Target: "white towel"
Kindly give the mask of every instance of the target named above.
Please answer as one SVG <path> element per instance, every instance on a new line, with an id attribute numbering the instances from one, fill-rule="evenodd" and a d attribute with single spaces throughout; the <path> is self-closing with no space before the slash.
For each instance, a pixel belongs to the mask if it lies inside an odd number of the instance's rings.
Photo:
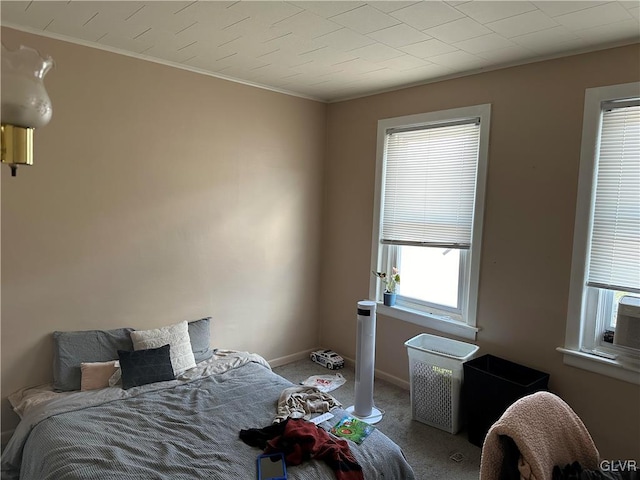
<path id="1" fill-rule="evenodd" d="M 335 398 L 327 393 L 320 392 L 316 387 L 300 386 L 294 386 L 283 390 L 278 401 L 277 415 L 273 423 L 279 423 L 288 418 L 302 418 L 308 421 L 311 417 L 311 413 L 324 413 L 337 406 L 342 406 Z"/>

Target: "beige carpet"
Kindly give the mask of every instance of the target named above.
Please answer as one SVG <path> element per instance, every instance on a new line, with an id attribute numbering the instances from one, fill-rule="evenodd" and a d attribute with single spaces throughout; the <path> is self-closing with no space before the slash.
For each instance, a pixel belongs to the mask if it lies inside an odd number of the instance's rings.
<path id="1" fill-rule="evenodd" d="M 375 406 L 385 412 L 382 420 L 376 426 L 401 447 L 419 480 L 478 480 L 481 449 L 468 442 L 465 432 L 453 435 L 439 429 L 412 420 L 410 392 L 385 381 L 376 379 L 374 386 L 374 398 Z M 336 373 L 306 359 L 279 367 L 274 368 L 275 372 L 295 383 L 299 383 L 312 375 L 320 375 Z M 354 404 L 354 369 L 347 366 L 339 371 L 347 380 L 345 384 L 330 393 L 346 407 Z"/>

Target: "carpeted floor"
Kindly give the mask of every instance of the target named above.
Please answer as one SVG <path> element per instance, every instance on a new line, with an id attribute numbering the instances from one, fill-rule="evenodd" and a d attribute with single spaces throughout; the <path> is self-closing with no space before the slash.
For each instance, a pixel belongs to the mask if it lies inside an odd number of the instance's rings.
<path id="1" fill-rule="evenodd" d="M 410 392 L 388 382 L 376 379 L 374 386 L 374 401 L 377 408 L 385 412 L 383 419 L 374 425 L 399 445 L 413 468 L 418 480 L 478 480 L 481 449 L 468 442 L 465 432 L 453 435 L 439 429 L 412 420 Z M 277 373 L 295 383 L 299 383 L 312 375 L 322 375 L 336 373 L 306 359 L 272 369 Z M 345 408 L 354 404 L 354 368 L 347 366 L 339 371 L 346 379 L 346 383 L 331 393 Z"/>

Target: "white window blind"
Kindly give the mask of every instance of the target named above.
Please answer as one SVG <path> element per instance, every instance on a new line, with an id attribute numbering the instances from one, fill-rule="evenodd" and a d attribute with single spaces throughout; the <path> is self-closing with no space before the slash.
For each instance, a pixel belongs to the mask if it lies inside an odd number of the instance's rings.
<path id="1" fill-rule="evenodd" d="M 587 284 L 594 287 L 632 292 L 640 292 L 640 101 L 636 100 L 619 103 L 613 102 L 603 103 L 603 108 L 599 149 L 595 172 L 595 193 L 589 255 Z"/>
<path id="2" fill-rule="evenodd" d="M 403 129 L 388 129 L 385 140 L 385 161 L 381 231 L 381 243 L 388 244 L 430 246 L 454 248 L 469 248 L 471 244 L 477 168 L 480 138 L 480 124 L 479 117 L 456 122 Z"/>

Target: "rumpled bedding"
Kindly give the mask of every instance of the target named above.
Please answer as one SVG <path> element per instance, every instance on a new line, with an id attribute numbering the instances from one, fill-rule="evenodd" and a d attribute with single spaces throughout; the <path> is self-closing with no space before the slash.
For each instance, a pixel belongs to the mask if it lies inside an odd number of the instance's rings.
<path id="1" fill-rule="evenodd" d="M 244 352 L 218 351 L 213 358 L 184 373 L 178 379 L 125 390 L 118 388 L 60 394 L 44 401 L 33 401 L 38 397 L 22 396 L 30 399 L 29 405 L 22 405 L 22 419 L 2 455 L 2 479 L 51 480 L 203 479 L 245 479 L 255 478 L 257 456 L 262 452 L 243 443 L 238 436 L 240 430 L 268 424 L 274 420 L 281 391 L 292 386 L 291 382 L 273 373 L 262 357 Z M 350 441 L 350 447 L 368 480 L 383 479 L 411 480 L 415 478 L 399 447 L 376 429 L 360 447 Z M 315 480 L 335 478 L 328 465 L 315 459 L 287 470 L 290 480 Z M 336 421 L 348 413 L 336 408 L 333 412 Z"/>
<path id="2" fill-rule="evenodd" d="M 284 421 L 289 418 L 301 418 L 307 420 L 311 419 L 312 413 L 323 413 L 328 412 L 333 408 L 343 406 L 334 397 L 327 393 L 321 392 L 316 387 L 300 386 L 294 386 L 283 390 L 278 401 L 277 414 L 274 423 L 278 423 Z"/>

